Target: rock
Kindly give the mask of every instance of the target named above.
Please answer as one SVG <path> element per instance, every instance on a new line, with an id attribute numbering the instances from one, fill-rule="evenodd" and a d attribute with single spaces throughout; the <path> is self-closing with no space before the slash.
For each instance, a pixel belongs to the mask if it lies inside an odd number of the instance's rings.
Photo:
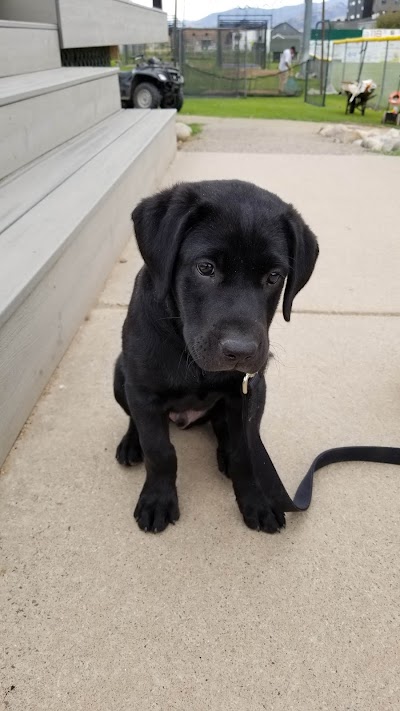
<path id="1" fill-rule="evenodd" d="M 324 137 L 331 138 L 334 143 L 352 144 L 373 151 L 386 153 L 400 150 L 400 132 L 394 128 L 386 131 L 382 129 L 371 129 L 355 127 L 350 125 L 338 124 L 323 125 L 319 130 L 319 134 Z"/>
<path id="2" fill-rule="evenodd" d="M 322 136 L 330 138 L 333 138 L 337 136 L 341 131 L 341 127 L 340 127 L 336 125 L 332 125 L 328 126 L 325 126 L 321 128 L 319 132 Z"/>
<path id="3" fill-rule="evenodd" d="M 394 144 L 395 146 L 395 141 L 393 138 L 386 136 L 382 142 L 382 150 L 385 152 L 391 152 L 393 149 Z"/>
<path id="4" fill-rule="evenodd" d="M 180 141 L 185 141 L 189 139 L 192 134 L 192 129 L 184 123 L 178 122 L 176 124 L 176 132 L 177 140 Z"/>
<path id="5" fill-rule="evenodd" d="M 382 142 L 376 137 L 368 137 L 363 139 L 361 144 L 362 146 L 363 147 L 373 151 L 378 151 L 378 152 L 382 150 Z"/>
<path id="6" fill-rule="evenodd" d="M 353 143 L 356 141 L 360 140 L 360 134 L 358 131 L 354 130 L 349 130 L 347 131 L 342 133 L 341 138 L 341 142 L 345 144 Z"/>

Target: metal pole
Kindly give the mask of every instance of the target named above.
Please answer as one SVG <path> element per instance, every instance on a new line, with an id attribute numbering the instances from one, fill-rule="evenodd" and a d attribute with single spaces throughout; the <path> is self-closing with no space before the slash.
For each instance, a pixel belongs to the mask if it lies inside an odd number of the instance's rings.
<path id="1" fill-rule="evenodd" d="M 304 101 L 308 103 L 307 101 L 308 93 L 308 85 L 309 69 L 310 61 L 309 59 L 306 63 L 305 82 L 305 88 L 304 97 Z"/>
<path id="2" fill-rule="evenodd" d="M 267 57 L 267 32 L 268 24 L 267 27 L 264 27 L 264 39 L 262 51 L 262 61 L 261 68 L 265 70 L 266 69 Z"/>
<path id="3" fill-rule="evenodd" d="M 324 79 L 323 92 L 323 99 L 322 106 L 326 106 L 326 94 L 328 82 L 328 77 L 330 66 L 329 60 L 330 54 L 330 46 L 331 28 L 331 24 L 329 20 L 327 22 L 328 26 L 327 39 L 327 46 L 328 44 L 326 63 Z"/>
<path id="4" fill-rule="evenodd" d="M 176 67 L 178 62 L 177 49 L 177 0 L 175 0 L 174 24 L 174 63 Z"/>
<path id="5" fill-rule="evenodd" d="M 246 99 L 247 95 L 247 51 L 248 47 L 247 40 L 247 30 L 245 30 L 245 43 L 244 64 L 244 96 Z"/>
<path id="6" fill-rule="evenodd" d="M 345 74 L 347 58 L 347 49 L 348 45 L 346 42 L 345 46 L 344 55 L 343 65 L 342 78 L 342 83 L 344 82 L 345 78 Z"/>
<path id="7" fill-rule="evenodd" d="M 305 66 L 305 62 L 307 62 L 309 58 L 310 46 L 311 31 L 312 23 L 312 0 L 305 0 L 304 11 L 304 27 L 300 53 L 301 72 L 304 77 Z"/>
<path id="8" fill-rule="evenodd" d="M 324 69 L 323 65 L 324 59 L 324 50 L 325 28 L 325 0 L 322 0 L 322 12 L 321 43 L 321 61 L 320 82 L 320 86 L 321 94 L 323 93 L 324 81 L 323 76 L 324 78 Z"/>
<path id="9" fill-rule="evenodd" d="M 389 45 L 389 41 L 387 41 L 386 44 L 386 48 L 384 64 L 382 79 L 381 84 L 381 89 L 378 100 L 377 101 L 375 105 L 375 109 L 378 109 L 381 101 L 384 89 L 384 84 L 386 76 L 387 59 L 388 55 Z"/>

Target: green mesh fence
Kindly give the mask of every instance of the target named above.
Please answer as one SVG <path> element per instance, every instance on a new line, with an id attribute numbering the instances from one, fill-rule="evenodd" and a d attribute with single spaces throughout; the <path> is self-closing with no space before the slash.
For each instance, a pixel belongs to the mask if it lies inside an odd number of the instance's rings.
<path id="1" fill-rule="evenodd" d="M 295 96 L 303 95 L 305 82 L 301 66 L 294 67 L 290 75 L 274 70 L 260 70 L 253 66 L 234 65 L 218 70 L 218 68 L 202 68 L 186 61 L 183 67 L 185 82 L 185 95 L 190 96 Z"/>
<path id="2" fill-rule="evenodd" d="M 251 27 L 235 26 L 215 29 L 199 28 L 184 28 L 179 34 L 178 40 L 180 64 L 183 70 L 185 81 L 185 94 L 189 96 L 257 96 L 298 95 L 304 91 L 304 79 L 294 80 L 295 75 L 301 68 L 294 68 L 291 74 L 292 81 L 285 87 L 288 75 L 279 72 L 277 63 L 272 63 L 267 41 L 267 26 L 256 26 Z"/>
<path id="3" fill-rule="evenodd" d="M 331 85 L 331 80 L 330 76 L 331 62 L 327 60 L 322 60 L 317 57 L 313 57 L 306 63 L 305 102 L 318 106 L 325 106 L 327 92 L 332 94 Z"/>

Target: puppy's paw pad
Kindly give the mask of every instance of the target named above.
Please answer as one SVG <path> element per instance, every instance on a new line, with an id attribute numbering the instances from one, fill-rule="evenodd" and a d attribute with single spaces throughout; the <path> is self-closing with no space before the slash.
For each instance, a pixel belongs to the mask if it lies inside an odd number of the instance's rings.
<path id="1" fill-rule="evenodd" d="M 116 450 L 116 458 L 119 463 L 124 466 L 132 466 L 143 461 L 143 457 L 142 452 L 140 446 L 137 442 L 132 440 L 131 435 L 130 437 L 127 433 L 122 439 Z"/>
<path id="2" fill-rule="evenodd" d="M 178 520 L 180 515 L 177 495 L 174 491 L 166 493 L 148 492 L 143 492 L 140 496 L 134 512 L 134 516 L 140 529 L 146 532 L 153 532 L 155 533 L 163 531 L 170 523 L 173 524 Z"/>

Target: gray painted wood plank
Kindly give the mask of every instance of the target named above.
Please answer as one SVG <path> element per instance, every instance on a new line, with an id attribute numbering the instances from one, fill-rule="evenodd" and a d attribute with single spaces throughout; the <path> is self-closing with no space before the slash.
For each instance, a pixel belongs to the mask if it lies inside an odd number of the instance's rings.
<path id="1" fill-rule="evenodd" d="M 0 0 L 2 18 L 9 20 L 44 23 L 57 23 L 56 0 Z"/>
<path id="2" fill-rule="evenodd" d="M 175 110 L 164 110 L 162 111 L 150 111 L 148 116 L 123 134 L 117 141 L 100 153 L 68 179 L 55 191 L 50 194 L 13 225 L 0 235 L 0 328 L 42 278 L 45 273 L 67 247 L 76 229 L 94 213 L 109 190 L 113 189 L 129 167 L 152 142 L 157 135 L 169 124 L 174 122 Z M 160 156 L 158 160 L 162 163 L 164 157 Z"/>
<path id="3" fill-rule="evenodd" d="M 57 30 L 57 24 L 50 23 L 34 22 L 27 22 L 23 21 L 11 20 L 0 19 L 0 27 L 22 29 L 28 29 L 51 30 L 49 31 Z M 2 6 L 0 4 L 0 11 L 2 10 Z"/>
<path id="4" fill-rule="evenodd" d="M 92 81 L 118 73 L 118 68 L 67 67 L 60 67 L 62 68 L 53 69 L 14 76 L 0 78 L 0 106 L 11 104 L 31 98 L 40 95 L 57 91 L 75 85 Z"/>
<path id="5" fill-rule="evenodd" d="M 0 77 L 29 73 L 61 67 L 61 61 L 57 28 L 50 26 L 30 25 L 26 23 L 5 23 L 0 21 Z"/>
<path id="6" fill-rule="evenodd" d="M 96 155 L 144 118 L 150 112 L 143 110 L 121 110 L 115 114 L 32 163 L 11 176 L 0 184 L 0 233 L 19 219 Z"/>
<path id="7" fill-rule="evenodd" d="M 93 211 L 83 219 L 65 248 L 10 319 L 4 324 L 0 332 L 0 461 L 1 465 L 36 401 L 81 323 L 96 299 L 112 266 L 132 232 L 130 212 L 140 199 L 156 188 L 177 151 L 173 112 L 162 112 L 164 119 L 155 122 L 151 137 L 136 154 L 132 150 L 129 166 L 119 160 L 121 172 L 109 183 L 107 193 L 102 195 Z M 59 207 L 63 205 L 64 185 L 59 190 Z M 89 183 L 81 182 L 81 190 L 90 189 Z M 44 231 L 50 227 L 45 220 L 41 225 Z M 126 156 L 127 148 L 125 144 L 122 153 Z"/>
<path id="8" fill-rule="evenodd" d="M 164 12 L 133 3 L 119 2 L 115 0 L 87 0 L 83 3 L 79 0 L 58 0 L 58 4 L 61 40 L 61 46 L 66 48 L 126 44 L 136 44 L 160 42 L 166 42 L 168 38 L 167 16 Z"/>
<path id="9" fill-rule="evenodd" d="M 65 86 L 56 91 L 34 96 L 26 100 L 0 107 L 0 178 L 4 178 L 43 154 L 86 130 L 121 109 L 120 93 L 116 74 L 99 74 L 95 80 Z M 12 78 L 0 79 L 0 84 L 5 81 Z"/>

